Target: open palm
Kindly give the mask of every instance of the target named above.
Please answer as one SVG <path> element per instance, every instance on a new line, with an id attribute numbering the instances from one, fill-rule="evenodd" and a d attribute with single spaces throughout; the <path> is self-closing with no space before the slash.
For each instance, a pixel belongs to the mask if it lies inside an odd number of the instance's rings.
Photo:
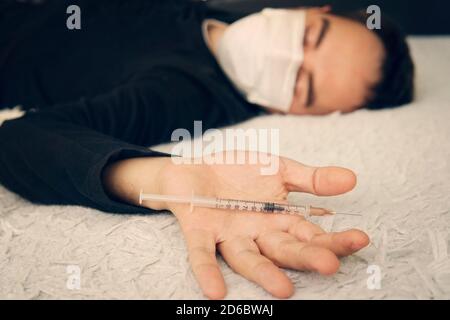
<path id="1" fill-rule="evenodd" d="M 321 228 L 299 216 L 280 214 L 232 211 L 197 207 L 191 212 L 189 205 L 175 204 L 167 204 L 168 208 L 175 214 L 179 221 L 188 247 L 191 266 L 202 290 L 207 297 L 215 299 L 226 296 L 226 286 L 216 259 L 216 249 L 232 269 L 246 278 L 258 284 L 274 296 L 281 298 L 292 296 L 294 290 L 292 283 L 280 268 L 315 271 L 326 275 L 335 273 L 339 267 L 338 257 L 349 255 L 369 244 L 368 236 L 360 230 L 352 230 L 336 233 L 325 233 Z M 335 167 L 317 168 L 306 166 L 286 158 L 270 156 L 279 163 L 277 172 L 269 176 L 261 174 L 264 165 L 251 163 L 237 164 L 223 164 L 171 165 L 162 178 L 161 193 L 170 194 L 189 195 L 193 192 L 198 195 L 248 200 L 285 201 L 289 192 L 305 192 L 323 196 L 341 194 L 351 190 L 355 186 L 356 180 L 355 175 L 349 170 Z M 222 156 L 225 154 L 217 154 L 213 156 Z"/>

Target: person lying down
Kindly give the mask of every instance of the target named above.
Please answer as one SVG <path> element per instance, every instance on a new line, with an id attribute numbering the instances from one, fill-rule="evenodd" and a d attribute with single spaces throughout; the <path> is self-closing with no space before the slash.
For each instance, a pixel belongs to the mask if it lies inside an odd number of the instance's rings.
<path id="1" fill-rule="evenodd" d="M 261 175 L 261 164 L 176 164 L 170 155 L 151 150 L 146 147 L 169 141 L 174 130 L 182 127 L 192 132 L 195 120 L 200 120 L 205 129 L 221 127 L 267 113 L 322 115 L 332 112 L 349 112 L 361 108 L 378 109 L 403 105 L 412 100 L 414 68 L 404 36 L 390 21 L 382 21 L 382 29 L 368 30 L 364 14 L 335 15 L 327 8 L 266 9 L 243 18 L 210 10 L 203 2 L 176 1 L 49 1 L 36 5 L 6 1 L 0 11 L 0 108 L 7 108 L 19 105 L 26 111 L 23 117 L 5 122 L 0 128 L 0 182 L 10 190 L 35 203 L 85 206 L 111 213 L 128 214 L 156 214 L 161 210 L 170 210 L 178 220 L 187 246 L 191 267 L 205 296 L 215 299 L 226 297 L 226 285 L 216 260 L 216 253 L 220 253 L 232 269 L 276 297 L 285 298 L 294 294 L 293 285 L 282 269 L 310 270 L 327 276 L 338 271 L 340 257 L 350 255 L 368 245 L 369 237 L 360 230 L 328 233 L 299 215 L 247 213 L 198 207 L 191 213 L 188 205 L 159 202 L 138 202 L 140 190 L 156 194 L 189 195 L 193 191 L 199 196 L 284 202 L 290 192 L 303 192 L 323 196 L 339 195 L 351 191 L 356 185 L 356 173 L 344 168 L 308 166 L 287 158 L 271 155 L 279 162 L 278 170 L 272 175 Z M 75 3 L 81 12 L 81 29 L 67 29 L 66 8 Z"/>

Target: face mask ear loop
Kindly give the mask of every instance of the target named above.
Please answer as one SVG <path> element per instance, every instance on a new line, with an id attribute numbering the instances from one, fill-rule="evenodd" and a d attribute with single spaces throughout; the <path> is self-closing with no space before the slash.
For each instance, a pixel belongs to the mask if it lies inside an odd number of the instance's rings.
<path id="1" fill-rule="evenodd" d="M 284 88 L 285 90 L 289 90 L 290 95 L 292 92 L 292 97 L 290 102 L 291 104 L 294 96 L 296 81 L 301 67 L 304 61 L 304 43 L 306 24 L 306 13 L 303 11 L 299 13 L 299 22 L 295 22 L 295 32 L 292 33 L 300 40 L 297 44 L 295 39 L 293 40 L 294 44 L 293 44 L 291 53 L 292 57 L 292 64 L 290 67 L 290 73 L 291 77 L 290 82 L 294 84 L 293 88 Z M 289 80 L 285 84 L 287 87 Z"/>

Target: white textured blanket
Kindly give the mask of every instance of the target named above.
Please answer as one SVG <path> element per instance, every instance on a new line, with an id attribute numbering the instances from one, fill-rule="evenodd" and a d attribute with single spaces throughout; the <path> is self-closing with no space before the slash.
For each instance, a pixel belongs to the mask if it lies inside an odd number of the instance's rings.
<path id="1" fill-rule="evenodd" d="M 357 299 L 375 298 L 450 299 L 450 260 L 449 256 L 450 200 L 450 38 L 412 38 L 411 43 L 417 65 L 417 101 L 408 107 L 378 112 L 363 110 L 347 115 L 334 114 L 326 117 L 293 117 L 271 116 L 254 119 L 238 126 L 244 128 L 280 128 L 281 154 L 313 165 L 338 165 L 351 168 L 358 173 L 358 187 L 346 196 L 321 199 L 300 195 L 299 199 L 349 212 L 362 212 L 362 217 L 331 217 L 319 221 L 327 230 L 339 230 L 351 227 L 361 228 L 370 234 L 372 242 L 370 246 L 356 255 L 343 260 L 339 274 L 329 277 L 323 277 L 310 273 L 288 271 L 297 288 L 294 299 L 315 298 L 344 298 Z M 0 186 L 0 298 L 126 298 L 203 298 L 187 263 L 185 246 L 176 221 L 169 213 L 150 216 L 125 216 L 101 213 L 95 210 L 73 206 L 37 206 L 23 200 Z M 235 274 L 221 261 L 229 292 L 227 298 L 271 298 L 263 290 Z M 81 283 L 79 290 L 73 281 L 79 270 Z M 168 150 L 166 145 L 160 150 Z"/>

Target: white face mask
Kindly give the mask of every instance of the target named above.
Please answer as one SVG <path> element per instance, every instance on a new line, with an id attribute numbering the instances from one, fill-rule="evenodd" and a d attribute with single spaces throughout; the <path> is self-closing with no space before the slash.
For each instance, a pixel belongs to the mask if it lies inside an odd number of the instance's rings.
<path id="1" fill-rule="evenodd" d="M 219 41 L 217 49 L 217 59 L 223 70 L 237 88 L 246 98 L 249 102 L 276 109 L 284 112 L 288 112 L 293 99 L 298 71 L 303 60 L 303 42 L 306 20 L 306 14 L 304 10 L 281 9 L 264 9 L 264 10 L 246 17 L 235 22 L 228 27 Z"/>

